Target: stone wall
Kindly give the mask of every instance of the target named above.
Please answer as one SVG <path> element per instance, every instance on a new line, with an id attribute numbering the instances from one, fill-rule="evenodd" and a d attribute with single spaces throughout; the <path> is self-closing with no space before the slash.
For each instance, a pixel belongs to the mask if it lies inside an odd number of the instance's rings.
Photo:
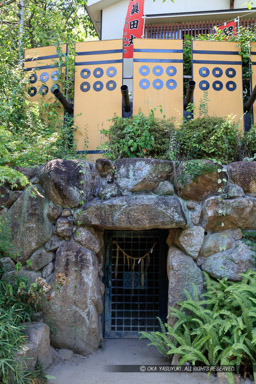
<path id="1" fill-rule="evenodd" d="M 101 316 L 103 309 L 104 286 L 102 282 L 104 259 L 103 231 L 111 229 L 121 230 L 169 229 L 167 264 L 169 283 L 169 305 L 175 305 L 184 298 L 184 288 L 191 292 L 193 282 L 200 294 L 203 288 L 203 270 L 215 278 L 226 277 L 234 281 L 242 279 L 239 274 L 255 266 L 251 250 L 242 240 L 242 229 L 256 231 L 256 162 L 236 162 L 224 167 L 218 166 L 209 161 L 192 161 L 177 165 L 170 161 L 147 159 L 120 159 L 113 163 L 108 160 L 98 159 L 96 164 L 85 161 L 54 160 L 41 167 L 19 170 L 27 175 L 40 193 L 33 198 L 28 190 L 19 189 L 12 191 L 6 186 L 0 187 L 0 216 L 6 219 L 12 233 L 15 255 L 14 259 L 2 258 L 0 264 L 4 270 L 3 279 L 11 279 L 15 274 L 15 262 L 21 261 L 23 268 L 18 274 L 26 275 L 31 283 L 41 276 L 50 284 L 51 289 L 44 302 L 44 317 L 51 330 L 51 341 L 53 346 L 67 349 L 86 355 L 97 349 L 102 340 Z M 31 261 L 30 267 L 25 266 L 27 259 Z"/>

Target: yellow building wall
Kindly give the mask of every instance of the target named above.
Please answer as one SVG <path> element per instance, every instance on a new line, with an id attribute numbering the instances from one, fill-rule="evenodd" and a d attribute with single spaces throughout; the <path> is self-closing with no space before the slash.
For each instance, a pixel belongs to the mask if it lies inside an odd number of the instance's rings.
<path id="1" fill-rule="evenodd" d="M 155 115 L 162 119 L 164 114 L 168 118 L 174 118 L 177 123 L 182 122 L 183 118 L 183 40 L 134 39 L 134 69 L 133 92 L 133 114 L 136 115 L 140 111 L 148 116 L 151 110 L 157 107 Z M 159 112 L 161 107 L 163 113 Z"/>
<path id="2" fill-rule="evenodd" d="M 233 115 L 240 131 L 243 132 L 243 96 L 242 73 L 242 59 L 239 54 L 240 50 L 240 45 L 235 42 L 198 41 L 193 41 L 193 79 L 196 83 L 194 95 L 195 117 L 200 116 L 200 111 L 206 110 L 209 116 L 227 117 L 229 115 Z"/>
<path id="3" fill-rule="evenodd" d="M 60 80 L 64 75 L 64 68 L 59 70 L 57 50 L 55 46 L 48 46 L 44 47 L 29 49 L 25 49 L 24 62 L 24 72 L 28 74 L 29 78 L 29 82 L 27 90 L 28 92 L 27 96 L 31 102 L 38 102 L 42 101 L 46 103 L 54 102 L 56 100 L 52 92 L 52 88 L 57 86 L 61 89 L 61 84 Z M 65 44 L 60 47 L 62 53 L 67 54 L 67 45 Z M 61 114 L 63 114 L 63 109 L 60 103 L 61 109 Z"/>
<path id="4" fill-rule="evenodd" d="M 123 57 L 122 40 L 112 40 L 108 41 L 83 42 L 76 44 L 75 67 L 75 82 L 74 105 L 75 126 L 76 126 L 75 136 L 78 151 L 82 151 L 87 150 L 89 160 L 102 157 L 99 147 L 104 141 L 104 136 L 99 132 L 103 129 L 108 129 L 111 123 L 109 119 L 113 118 L 115 114 L 122 117 L 122 98 L 120 88 L 122 84 L 122 69 Z M 88 141 L 87 147 L 84 143 Z"/>

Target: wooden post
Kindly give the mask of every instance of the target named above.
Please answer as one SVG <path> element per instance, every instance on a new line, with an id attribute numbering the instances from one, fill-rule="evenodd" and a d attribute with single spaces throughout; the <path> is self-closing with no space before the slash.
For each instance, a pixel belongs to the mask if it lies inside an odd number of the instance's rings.
<path id="1" fill-rule="evenodd" d="M 234 9 L 234 0 L 230 0 L 230 9 Z"/>

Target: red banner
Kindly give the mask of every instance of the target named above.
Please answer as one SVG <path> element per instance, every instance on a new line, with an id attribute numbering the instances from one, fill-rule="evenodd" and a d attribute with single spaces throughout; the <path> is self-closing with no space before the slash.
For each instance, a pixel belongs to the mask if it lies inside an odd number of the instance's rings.
<path id="1" fill-rule="evenodd" d="M 128 8 L 127 15 L 125 21 L 123 36 L 123 53 L 124 51 L 123 58 L 133 58 L 133 42 L 135 38 L 142 38 L 143 32 L 143 27 L 144 19 L 143 21 L 144 7 L 144 0 L 130 0 Z"/>
<path id="2" fill-rule="evenodd" d="M 216 27 L 215 28 L 215 35 L 218 30 L 224 31 L 221 33 L 227 38 L 231 37 L 237 34 L 237 22 L 235 21 L 231 21 L 233 22 L 224 23 L 226 24 Z"/>

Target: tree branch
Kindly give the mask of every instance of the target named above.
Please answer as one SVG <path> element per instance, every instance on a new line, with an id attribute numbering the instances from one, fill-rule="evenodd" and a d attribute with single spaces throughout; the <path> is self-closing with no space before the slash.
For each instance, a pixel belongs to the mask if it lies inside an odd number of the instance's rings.
<path id="1" fill-rule="evenodd" d="M 7 5 L 14 3 L 16 0 L 9 0 L 3 3 L 0 3 L 0 8 L 1 8 Z"/>
<path id="2" fill-rule="evenodd" d="M 1 24 L 18 24 L 18 22 L 14 21 L 1 20 L 0 23 Z"/>

